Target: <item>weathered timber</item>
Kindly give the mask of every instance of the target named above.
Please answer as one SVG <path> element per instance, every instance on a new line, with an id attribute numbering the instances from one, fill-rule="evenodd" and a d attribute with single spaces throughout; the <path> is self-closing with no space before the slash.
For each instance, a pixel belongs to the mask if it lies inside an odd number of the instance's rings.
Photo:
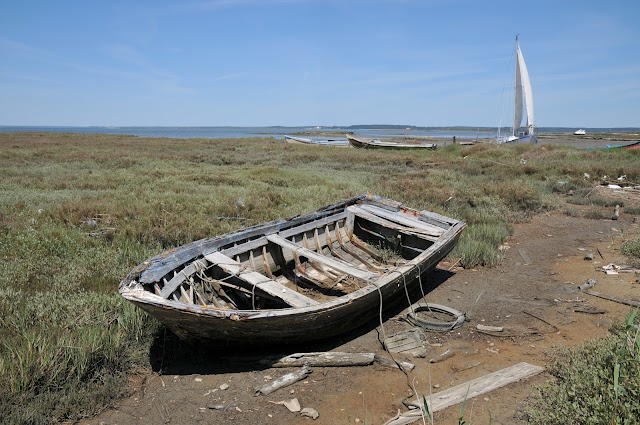
<path id="1" fill-rule="evenodd" d="M 455 355 L 454 351 L 450 349 L 447 349 L 442 353 L 430 359 L 430 363 L 437 363 L 445 360 Z"/>
<path id="2" fill-rule="evenodd" d="M 270 383 L 263 385 L 255 389 L 255 395 L 267 395 L 280 389 L 293 384 L 307 377 L 311 373 L 311 369 L 307 366 L 304 366 L 296 371 L 287 374 L 277 379 Z"/>
<path id="3" fill-rule="evenodd" d="M 536 375 L 544 371 L 542 367 L 522 362 L 517 364 L 475 379 L 432 395 L 431 400 L 426 400 L 432 412 L 438 411 L 461 402 L 466 398 L 467 400 L 529 377 Z M 415 401 L 411 405 L 419 406 Z"/>
<path id="4" fill-rule="evenodd" d="M 495 326 L 491 326 L 479 324 L 477 324 L 476 327 L 476 329 L 487 332 L 501 332 L 505 329 L 503 327 Z"/>
<path id="5" fill-rule="evenodd" d="M 596 297 L 608 300 L 614 302 L 635 307 L 640 307 L 640 303 L 639 301 L 624 299 L 603 293 L 589 290 L 582 291 L 583 292 Z"/>
<path id="6" fill-rule="evenodd" d="M 505 386 L 512 383 L 525 379 L 538 374 L 545 370 L 541 367 L 522 362 L 515 365 L 453 387 L 449 389 L 433 394 L 431 397 L 426 397 L 429 411 L 433 413 L 462 402 Z M 417 408 L 415 409 L 398 415 L 385 423 L 385 425 L 406 425 L 422 419 L 422 396 L 419 401 L 413 401 L 410 405 Z"/>
<path id="7" fill-rule="evenodd" d="M 374 353 L 358 353 L 336 352 L 312 352 L 308 353 L 297 353 L 293 354 L 273 360 L 265 360 L 261 362 L 272 367 L 290 367 L 299 366 L 322 367 L 334 367 L 357 366 L 362 366 L 371 365 L 374 361 L 375 357 Z"/>
<path id="8" fill-rule="evenodd" d="M 335 258 L 326 256 L 293 243 L 277 235 L 268 235 L 266 238 L 271 242 L 281 247 L 297 253 L 319 263 L 323 264 L 338 271 L 366 281 L 374 279 L 379 275 L 359 269 L 342 260 Z"/>
<path id="9" fill-rule="evenodd" d="M 402 370 L 409 371 L 413 370 L 416 366 L 414 364 L 406 361 L 395 360 L 381 355 L 375 354 L 375 363 L 385 366 L 395 368 L 401 368 Z"/>
<path id="10" fill-rule="evenodd" d="M 408 227 L 385 219 L 369 212 L 359 207 L 349 207 L 348 210 L 358 217 L 361 217 L 386 228 L 396 230 L 403 233 L 410 234 L 429 240 L 433 241 L 437 240 L 437 237 L 432 235 L 431 232 L 425 232 L 419 229 Z"/>
<path id="11" fill-rule="evenodd" d="M 279 283 L 270 279 L 259 273 L 244 268 L 242 264 L 218 252 L 205 255 L 206 259 L 221 268 L 226 272 L 236 276 L 246 281 L 265 292 L 281 299 L 287 304 L 293 307 L 306 307 L 312 305 L 318 304 L 318 302 L 290 289 Z"/>
<path id="12" fill-rule="evenodd" d="M 362 208 L 376 215 L 386 219 L 408 227 L 414 227 L 419 229 L 434 236 L 440 236 L 445 230 L 442 228 L 422 221 L 416 216 L 400 211 L 396 213 L 391 213 L 383 209 L 373 205 L 361 205 Z"/>

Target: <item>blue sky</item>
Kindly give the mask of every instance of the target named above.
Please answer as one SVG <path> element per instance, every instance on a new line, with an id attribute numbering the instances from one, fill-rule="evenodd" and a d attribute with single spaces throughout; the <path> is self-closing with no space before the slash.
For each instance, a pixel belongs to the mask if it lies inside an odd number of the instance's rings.
<path id="1" fill-rule="evenodd" d="M 24 1 L 4 1 L 0 6 L 0 125 L 228 126 L 381 124 L 494 126 L 508 123 L 515 34 L 519 35 L 532 82 L 537 126 L 600 127 L 640 127 L 640 4 L 637 0 L 583 1 L 563 0 L 526 2 L 479 0 L 340 0 L 66 1 Z"/>

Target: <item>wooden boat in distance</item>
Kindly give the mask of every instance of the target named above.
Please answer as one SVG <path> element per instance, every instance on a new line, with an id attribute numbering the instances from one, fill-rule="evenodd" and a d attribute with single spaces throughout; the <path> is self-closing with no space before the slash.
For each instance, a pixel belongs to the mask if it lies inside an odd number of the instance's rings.
<path id="1" fill-rule="evenodd" d="M 292 144 L 306 144 L 328 146 L 345 147 L 349 147 L 350 145 L 347 139 L 325 139 L 321 140 L 305 138 L 285 135 L 284 137 L 286 142 Z"/>
<path id="2" fill-rule="evenodd" d="M 408 208 L 398 202 L 365 193 L 306 215 L 270 222 L 212 238 L 200 240 L 166 252 L 144 262 L 133 269 L 118 286 L 121 295 L 158 319 L 182 339 L 196 344 L 244 345 L 294 344 L 327 339 L 351 330 L 378 316 L 381 302 L 383 309 L 396 302 L 407 302 L 405 292 L 417 284 L 417 276 L 430 270 L 451 251 L 465 227 L 464 223 L 435 213 Z"/>
<path id="3" fill-rule="evenodd" d="M 390 141 L 370 140 L 366 140 L 349 135 L 347 135 L 347 139 L 351 146 L 358 148 L 381 149 L 436 149 L 437 145 L 432 143 L 425 144 L 425 143 L 420 144 L 416 144 L 400 143 Z"/>

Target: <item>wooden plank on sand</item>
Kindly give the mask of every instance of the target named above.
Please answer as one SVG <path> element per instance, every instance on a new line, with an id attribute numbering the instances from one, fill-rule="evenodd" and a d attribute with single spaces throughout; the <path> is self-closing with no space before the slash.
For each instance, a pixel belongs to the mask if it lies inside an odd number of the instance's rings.
<path id="1" fill-rule="evenodd" d="M 439 411 L 445 408 L 462 402 L 465 398 L 470 399 L 510 384 L 535 375 L 541 373 L 544 369 L 541 367 L 529 364 L 524 361 L 510 367 L 502 369 L 484 376 L 456 386 L 432 395 L 431 401 L 427 400 L 431 412 Z M 416 401 L 411 404 L 419 408 Z"/>
<path id="2" fill-rule="evenodd" d="M 535 375 L 540 373 L 545 370 L 541 367 L 522 362 L 515 365 L 453 387 L 435 394 L 427 398 L 427 402 L 430 412 L 435 412 L 462 402 L 466 399 L 470 399 L 510 384 Z M 405 425 L 423 419 L 421 402 L 415 401 L 410 404 L 418 409 L 416 409 L 400 414 L 386 422 L 385 425 Z"/>

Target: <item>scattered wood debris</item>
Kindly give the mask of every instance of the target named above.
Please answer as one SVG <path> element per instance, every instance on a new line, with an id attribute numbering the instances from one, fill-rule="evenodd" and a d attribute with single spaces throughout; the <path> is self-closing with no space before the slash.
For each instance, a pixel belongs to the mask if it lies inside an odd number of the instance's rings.
<path id="1" fill-rule="evenodd" d="M 207 407 L 211 410 L 226 411 L 235 407 L 235 403 L 228 403 L 227 404 L 213 405 Z"/>
<path id="2" fill-rule="evenodd" d="M 375 362 L 381 365 L 396 368 L 400 368 L 405 371 L 410 371 L 415 368 L 415 364 L 405 361 L 400 361 L 390 358 L 376 354 L 375 357 Z"/>
<path id="3" fill-rule="evenodd" d="M 504 328 L 500 326 L 491 326 L 479 324 L 477 324 L 476 327 L 476 329 L 487 332 L 502 332 Z"/>
<path id="4" fill-rule="evenodd" d="M 635 307 L 640 307 L 640 302 L 638 301 L 619 298 L 614 296 L 595 291 L 588 290 L 583 292 L 593 296 L 611 301 L 618 303 Z"/>
<path id="5" fill-rule="evenodd" d="M 540 367 L 523 362 L 484 376 L 437 393 L 432 395 L 427 401 L 429 412 L 435 412 L 502 387 L 507 385 L 535 375 L 541 373 L 544 369 Z M 427 414 L 422 412 L 422 398 L 418 396 L 418 401 L 414 401 L 409 404 L 416 409 L 404 413 L 400 413 L 395 417 L 386 422 L 385 425 L 402 425 L 409 424 L 428 416 Z"/>
<path id="6" fill-rule="evenodd" d="M 311 369 L 307 366 L 305 366 L 300 369 L 294 372 L 289 373 L 274 381 L 257 388 L 256 387 L 255 395 L 267 395 L 279 389 L 293 384 L 305 378 L 311 373 Z"/>
<path id="7" fill-rule="evenodd" d="M 606 312 L 607 311 L 591 306 L 580 306 L 582 307 L 577 307 L 572 310 L 576 312 L 588 314 L 605 314 Z"/>
<path id="8" fill-rule="evenodd" d="M 433 358 L 430 359 L 430 363 L 435 363 L 440 362 L 454 356 L 455 352 L 451 349 L 447 349 L 447 350 Z"/>
<path id="9" fill-rule="evenodd" d="M 310 353 L 295 353 L 281 358 L 261 361 L 261 363 L 266 364 L 272 367 L 289 367 L 300 366 L 323 367 L 363 366 L 370 365 L 374 362 L 375 357 L 375 353 L 358 353 L 336 352 L 312 352 Z"/>
<path id="10" fill-rule="evenodd" d="M 587 289 L 591 288 L 596 285 L 597 281 L 596 279 L 591 278 L 582 284 L 578 286 L 578 289 L 583 291 Z"/>
<path id="11" fill-rule="evenodd" d="M 384 346 L 390 353 L 408 353 L 415 357 L 426 357 L 426 345 L 425 347 L 426 337 L 419 329 L 411 329 L 411 330 L 399 332 L 386 338 Z"/>

